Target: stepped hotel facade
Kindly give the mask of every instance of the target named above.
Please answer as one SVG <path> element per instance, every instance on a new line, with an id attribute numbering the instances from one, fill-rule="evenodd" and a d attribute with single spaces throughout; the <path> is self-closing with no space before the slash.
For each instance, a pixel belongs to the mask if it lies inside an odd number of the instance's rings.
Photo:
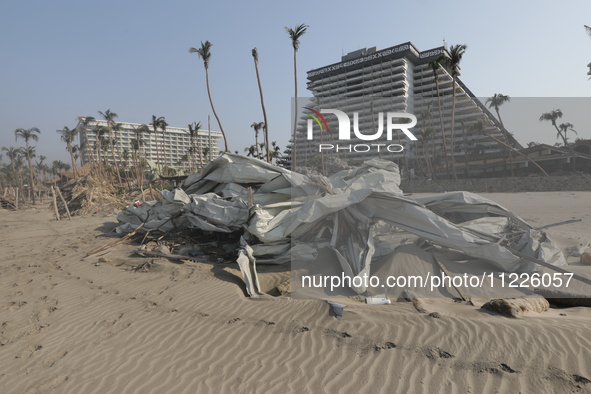
<path id="1" fill-rule="evenodd" d="M 438 96 L 434 73 L 429 63 L 448 51 L 444 46 L 420 52 L 412 43 L 408 42 L 387 49 L 365 48 L 349 53 L 341 58 L 340 62 L 307 71 L 307 86 L 313 97 L 299 100 L 300 107 L 308 108 L 299 113 L 296 153 L 297 165 L 303 165 L 308 160 L 318 156 L 321 149 L 324 153 L 337 155 L 348 160 L 365 160 L 373 158 L 383 158 L 398 161 L 420 157 L 426 154 L 438 155 L 437 173 L 444 173 L 444 142 L 440 125 L 443 120 L 446 139 L 448 161 L 450 154 L 453 81 L 450 70 L 443 65 L 437 70 Z M 501 152 L 507 149 L 489 137 L 487 133 L 517 148 L 521 147 L 485 106 L 458 78 L 456 92 L 455 128 L 454 128 L 456 168 L 460 168 L 470 156 Z M 387 129 L 390 123 L 412 122 L 412 119 L 387 119 L 387 113 L 402 113 L 413 114 L 418 122 L 409 130 L 418 140 L 412 140 L 406 133 L 393 131 L 388 141 Z M 344 140 L 339 138 L 340 125 L 336 115 L 321 110 L 336 109 L 348 115 L 351 127 L 350 139 Z M 486 132 L 476 131 L 473 125 L 481 122 Z M 379 130 L 384 130 L 380 137 L 371 141 L 367 136 L 380 135 Z M 321 112 L 326 124 L 317 121 Z"/>

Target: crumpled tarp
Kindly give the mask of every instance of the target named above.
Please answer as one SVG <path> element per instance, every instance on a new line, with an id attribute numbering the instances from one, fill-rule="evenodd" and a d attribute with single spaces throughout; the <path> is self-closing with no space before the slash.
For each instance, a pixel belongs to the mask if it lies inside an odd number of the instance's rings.
<path id="1" fill-rule="evenodd" d="M 405 197 L 399 187 L 400 177 L 397 165 L 389 161 L 376 159 L 367 161 L 357 169 L 341 171 L 329 177 L 310 177 L 277 167 L 256 159 L 225 153 L 208 164 L 201 173 L 190 175 L 179 190 L 161 192 L 164 199 L 157 202 L 148 202 L 136 208 L 132 204 L 116 218 L 124 224 L 118 228 L 118 232 L 129 232 L 144 222 L 143 231 L 160 227 L 164 232 L 174 228 L 198 228 L 205 231 L 222 232 L 243 232 L 237 260 L 243 275 L 248 293 L 253 296 L 260 292 L 255 264 L 287 262 L 295 258 L 308 260 L 315 259 L 317 247 L 330 247 L 347 277 L 369 273 L 373 258 L 393 251 L 399 245 L 401 233 L 428 240 L 433 244 L 462 252 L 467 256 L 487 262 L 506 272 L 542 270 L 540 266 L 517 257 L 499 242 L 510 228 L 520 229 L 520 237 L 512 247 L 531 256 L 556 265 L 567 264 L 563 254 L 551 241 L 545 232 L 535 230 L 517 215 L 488 199 L 469 192 L 452 192 L 416 199 Z M 364 287 L 352 288 L 359 293 L 366 291 Z"/>

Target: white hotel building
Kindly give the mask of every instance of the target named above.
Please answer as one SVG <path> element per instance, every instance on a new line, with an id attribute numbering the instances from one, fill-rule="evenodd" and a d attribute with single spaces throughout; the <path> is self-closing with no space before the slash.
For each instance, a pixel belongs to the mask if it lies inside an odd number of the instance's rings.
<path id="1" fill-rule="evenodd" d="M 363 134 L 375 134 L 379 129 L 378 114 L 383 111 L 384 129 L 382 137 L 375 141 L 359 140 L 351 130 L 351 139 L 347 141 L 338 140 L 338 122 L 336 116 L 329 114 L 324 115 L 331 132 L 321 132 L 315 121 L 312 122 L 313 138 L 307 139 L 310 116 L 308 109 L 299 114 L 296 153 L 298 167 L 307 160 L 318 155 L 320 143 L 340 145 L 338 155 L 348 160 L 364 160 L 372 158 L 402 159 L 402 153 L 391 153 L 383 147 L 378 154 L 376 147 L 364 153 L 365 147 L 360 147 L 359 151 L 348 150 L 349 145 L 364 144 L 398 144 L 404 146 L 404 152 L 408 158 L 422 156 L 421 141 L 411 141 L 400 131 L 393 133 L 392 141 L 386 140 L 386 124 L 385 116 L 387 112 L 403 112 L 414 114 L 418 119 L 417 125 L 410 130 L 419 139 L 420 130 L 432 126 L 436 131 L 430 144 L 442 152 L 443 140 L 441 130 L 435 79 L 429 63 L 447 50 L 444 46 L 420 52 L 412 43 L 408 42 L 385 49 L 366 48 L 352 52 L 342 57 L 340 62 L 312 70 L 307 73 L 308 89 L 314 97 L 300 101 L 299 105 L 309 107 L 319 112 L 323 109 L 337 109 L 346 113 L 350 118 L 352 129 L 354 121 L 353 112 L 359 112 L 358 130 Z M 490 126 L 485 130 L 500 139 L 505 141 L 505 134 L 501 132 L 501 125 L 481 101 L 458 79 L 456 88 L 455 149 L 456 162 L 464 162 L 464 157 L 503 151 L 501 146 L 483 133 L 467 133 L 470 125 L 476 123 L 478 118 L 490 119 Z M 444 67 L 440 67 L 437 75 L 442 106 L 442 113 L 447 144 L 449 150 L 451 135 L 452 92 L 453 86 L 451 72 Z M 427 108 L 432 120 L 424 115 Z M 521 147 L 513 138 L 511 143 Z M 437 172 L 442 172 L 443 168 L 439 167 Z"/>
<path id="2" fill-rule="evenodd" d="M 152 132 L 142 134 L 143 144 L 140 149 L 143 157 L 150 161 L 152 165 L 156 164 L 159 158 L 163 165 L 164 156 L 162 152 L 164 147 L 166 151 L 166 165 L 180 170 L 189 170 L 190 166 L 188 160 L 183 160 L 183 156 L 189 153 L 189 149 L 191 142 L 188 128 L 183 128 L 167 126 L 164 136 L 160 128 L 154 133 L 152 126 L 148 126 Z M 194 142 L 197 149 L 194 157 L 196 167 L 200 165 L 200 155 L 204 165 L 210 161 L 218 155 L 218 144 L 222 136 L 221 132 L 200 129 L 198 133 L 198 139 Z M 133 153 L 132 142 L 136 137 L 135 130 L 142 125 L 135 123 L 116 122 L 120 126 L 119 130 L 113 132 L 116 154 L 123 155 L 126 150 L 129 154 L 129 164 Z M 87 130 L 89 146 L 93 152 L 97 140 L 96 129 L 101 126 L 107 127 L 107 122 L 103 120 L 95 120 L 88 126 Z M 82 164 L 89 164 L 89 159 L 86 155 L 86 150 L 82 150 Z M 102 154 L 106 154 L 109 162 L 113 164 L 113 159 L 109 148 Z M 85 143 L 85 137 L 80 126 L 80 137 L 81 143 Z M 160 150 L 160 156 L 157 152 L 158 146 Z"/>

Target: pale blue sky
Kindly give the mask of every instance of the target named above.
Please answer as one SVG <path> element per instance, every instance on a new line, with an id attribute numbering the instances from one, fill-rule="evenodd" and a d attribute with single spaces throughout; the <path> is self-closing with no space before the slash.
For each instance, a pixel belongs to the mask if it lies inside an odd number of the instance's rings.
<path id="1" fill-rule="evenodd" d="M 362 4 L 356 1 L 181 1 L 19 1 L 5 0 L 0 3 L 0 146 L 16 146 L 13 133 L 16 128 L 39 127 L 42 133 L 37 148 L 38 153 L 68 162 L 67 155 L 56 131 L 64 126 L 75 127 L 75 117 L 82 115 L 98 116 L 97 111 L 110 109 L 119 114 L 119 121 L 149 123 L 152 114 L 165 117 L 171 126 L 185 127 L 191 121 L 201 121 L 205 126 L 210 112 L 202 60 L 187 50 L 205 40 L 213 42 L 210 76 L 213 98 L 233 150 L 241 151 L 255 140 L 250 123 L 263 120 L 250 49 L 256 46 L 259 51 L 261 76 L 268 109 L 271 137 L 284 147 L 290 134 L 290 100 L 293 95 L 292 47 L 284 27 L 304 23 L 311 27 L 302 38 L 298 59 L 300 96 L 306 95 L 306 71 L 339 61 L 342 54 L 364 47 L 385 48 L 410 40 L 420 51 L 440 46 L 444 37 L 448 44 L 468 44 L 462 65 L 462 79 L 479 98 L 501 93 L 516 97 L 589 97 L 591 83 L 586 74 L 591 57 L 591 38 L 584 33 L 583 24 L 591 24 L 591 1 L 499 1 L 493 2 L 420 0 L 415 2 L 373 1 Z M 522 144 L 532 140 L 550 143 L 556 142 L 553 130 L 535 119 L 532 127 L 514 131 Z M 568 109 L 562 108 L 565 120 L 575 124 L 581 138 L 591 138 L 591 129 L 568 118 Z M 212 115 L 212 130 L 218 128 Z M 540 108 L 540 114 L 554 108 Z"/>

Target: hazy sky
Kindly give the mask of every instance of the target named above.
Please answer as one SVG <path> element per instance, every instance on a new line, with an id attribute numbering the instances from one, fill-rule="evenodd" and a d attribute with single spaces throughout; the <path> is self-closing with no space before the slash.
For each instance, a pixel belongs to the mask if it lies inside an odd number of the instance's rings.
<path id="1" fill-rule="evenodd" d="M 36 127 L 42 131 L 36 150 L 50 160 L 61 159 L 68 162 L 68 155 L 55 130 L 76 125 L 75 117 L 85 115 L 98 117 L 97 111 L 110 109 L 119 115 L 119 121 L 149 123 L 152 115 L 164 116 L 171 126 L 185 127 L 191 121 L 200 121 L 206 126 L 210 109 L 205 86 L 205 76 L 202 60 L 187 50 L 205 40 L 213 42 L 210 81 L 215 105 L 228 136 L 230 149 L 241 151 L 255 141 L 251 123 L 263 121 L 251 52 L 255 46 L 259 49 L 260 69 L 269 118 L 271 138 L 284 147 L 290 135 L 290 100 L 293 95 L 293 62 L 291 42 L 283 27 L 306 23 L 311 27 L 302 38 L 298 59 L 300 97 L 306 95 L 306 71 L 339 61 L 342 54 L 361 48 L 375 46 L 381 49 L 410 41 L 421 51 L 447 43 L 469 45 L 462 63 L 462 79 L 479 98 L 501 93 L 514 97 L 589 97 L 591 87 L 586 66 L 591 60 L 591 38 L 586 35 L 583 24 L 591 25 L 591 2 L 587 0 L 573 1 L 499 1 L 493 2 L 420 0 L 411 2 L 383 1 L 273 1 L 115 1 L 5 0 L 0 3 L 0 146 L 21 146 L 14 139 L 14 129 Z M 519 141 L 557 142 L 550 125 L 538 122 L 539 113 L 551 111 L 554 104 L 544 101 L 538 111 L 532 111 L 532 124 L 512 130 Z M 591 138 L 591 128 L 570 119 L 568 109 L 563 108 L 564 120 L 573 123 L 581 138 Z M 214 116 L 211 129 L 218 130 Z"/>

